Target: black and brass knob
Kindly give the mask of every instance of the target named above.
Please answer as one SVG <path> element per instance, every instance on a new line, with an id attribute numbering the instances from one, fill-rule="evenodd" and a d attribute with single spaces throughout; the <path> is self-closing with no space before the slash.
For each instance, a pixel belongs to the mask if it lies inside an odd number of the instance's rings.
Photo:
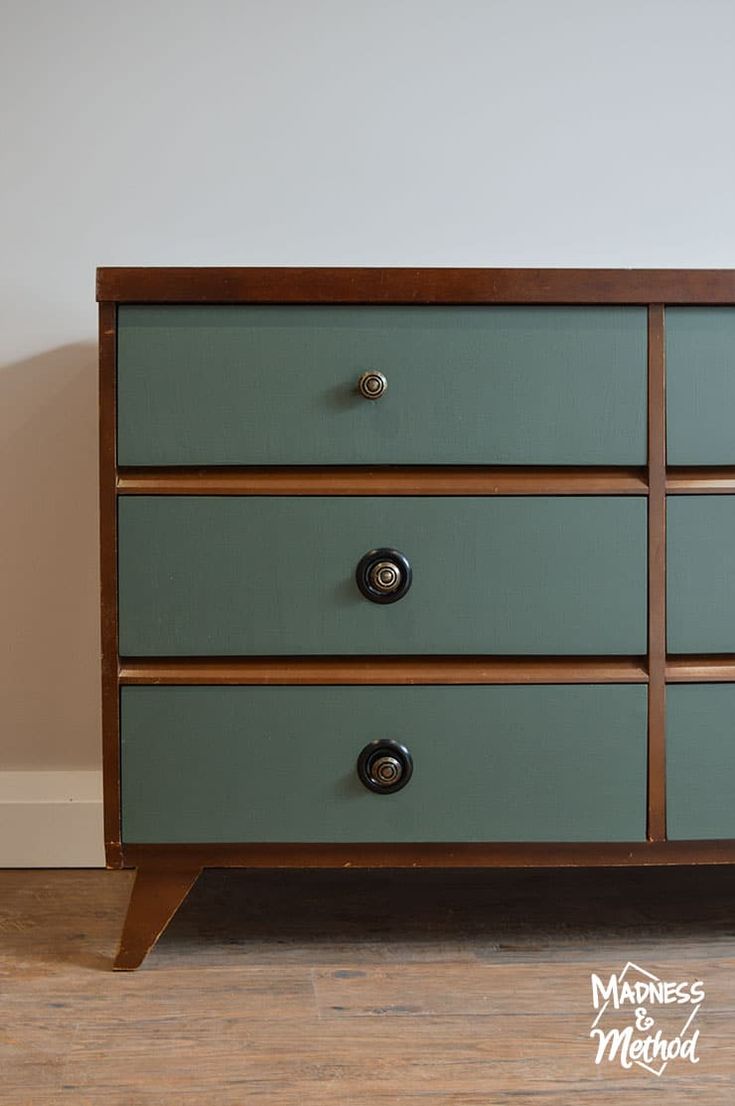
<path id="1" fill-rule="evenodd" d="M 366 598 L 377 603 L 392 603 L 403 597 L 410 588 L 412 577 L 411 565 L 405 555 L 397 550 L 389 548 L 379 548 L 367 552 L 358 563 L 356 570 L 356 579 L 359 589 Z"/>
<path id="2" fill-rule="evenodd" d="M 357 766 L 358 777 L 365 787 L 374 792 L 382 794 L 389 794 L 401 790 L 410 780 L 413 769 L 413 761 L 410 753 L 406 747 L 391 739 L 380 739 L 371 742 L 363 748 L 358 757 Z"/>
<path id="3" fill-rule="evenodd" d="M 364 399 L 376 400 L 382 397 L 387 389 L 387 380 L 384 374 L 378 371 L 372 370 L 363 373 L 359 378 L 357 387 L 360 394 Z"/>

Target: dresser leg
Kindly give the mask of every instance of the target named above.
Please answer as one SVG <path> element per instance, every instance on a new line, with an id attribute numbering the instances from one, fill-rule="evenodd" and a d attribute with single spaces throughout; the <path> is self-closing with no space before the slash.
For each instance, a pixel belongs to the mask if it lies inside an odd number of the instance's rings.
<path id="1" fill-rule="evenodd" d="M 155 867 L 138 867 L 123 929 L 119 951 L 113 966 L 115 970 L 133 970 L 139 966 L 164 930 L 192 887 L 201 871 L 200 867 L 163 868 Z"/>

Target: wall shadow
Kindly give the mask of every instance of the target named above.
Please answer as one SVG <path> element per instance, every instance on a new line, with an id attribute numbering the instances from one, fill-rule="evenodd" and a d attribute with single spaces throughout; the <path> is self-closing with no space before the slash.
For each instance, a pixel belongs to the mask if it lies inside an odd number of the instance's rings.
<path id="1" fill-rule="evenodd" d="M 0 700 L 3 705 L 0 769 L 56 769 L 97 766 L 100 761 L 97 492 L 97 346 L 89 342 L 64 346 L 0 368 L 0 607 L 3 625 L 0 672 Z"/>

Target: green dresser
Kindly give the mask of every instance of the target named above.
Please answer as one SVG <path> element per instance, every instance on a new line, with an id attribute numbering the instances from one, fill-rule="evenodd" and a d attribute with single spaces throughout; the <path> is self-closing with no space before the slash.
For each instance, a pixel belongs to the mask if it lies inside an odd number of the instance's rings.
<path id="1" fill-rule="evenodd" d="M 735 863 L 735 566 L 735 273 L 634 270 L 198 269 L 100 269 L 100 471 L 105 832 L 108 866 L 138 869 L 116 967 L 137 968 L 204 867 L 384 867 Z"/>

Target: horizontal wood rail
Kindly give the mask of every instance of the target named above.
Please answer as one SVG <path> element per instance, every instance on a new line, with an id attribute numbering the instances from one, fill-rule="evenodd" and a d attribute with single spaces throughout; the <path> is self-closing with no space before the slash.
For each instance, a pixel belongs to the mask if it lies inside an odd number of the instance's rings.
<path id="1" fill-rule="evenodd" d="M 248 658 L 122 658 L 119 669 L 119 683 L 129 685 L 175 685 L 200 684 L 225 685 L 378 684 L 382 685 L 441 684 L 640 683 L 648 682 L 646 657 L 529 657 L 437 656 L 293 657 L 277 656 Z M 665 667 L 666 682 L 735 682 L 735 655 L 718 655 L 704 656 L 684 655 L 668 656 Z"/>
<path id="2" fill-rule="evenodd" d="M 585 657 L 367 656 L 353 657 L 184 658 L 123 658 L 120 663 L 119 679 L 122 684 L 162 685 L 205 684 L 231 685 L 244 684 L 283 685 L 298 684 L 512 684 L 567 683 L 645 683 L 648 679 L 644 657 Z"/>
<path id="3" fill-rule="evenodd" d="M 668 470 L 666 480 L 666 489 L 669 494 L 706 494 L 729 493 L 735 492 L 735 466 L 717 468 L 697 467 L 672 467 Z"/>
<path id="4" fill-rule="evenodd" d="M 582 495 L 647 494 L 645 468 L 588 468 L 425 466 L 376 468 L 359 466 L 341 467 L 202 469 L 178 468 L 120 469 L 117 479 L 117 490 L 122 494 L 210 495 L 501 495 L 577 494 Z"/>
<path id="5" fill-rule="evenodd" d="M 275 466 L 231 468 L 123 468 L 118 471 L 116 486 L 119 494 L 218 495 L 528 495 L 591 495 L 648 494 L 647 469 L 634 467 L 464 466 L 337 466 L 289 468 Z M 735 466 L 715 468 L 669 467 L 666 476 L 666 493 L 671 494 L 735 494 Z"/>
<path id="6" fill-rule="evenodd" d="M 700 656 L 677 655 L 668 657 L 666 665 L 666 678 L 668 682 L 735 682 L 735 655 L 712 655 L 704 657 Z"/>
<path id="7" fill-rule="evenodd" d="M 735 862 L 735 841 L 703 841 L 645 841 L 626 843 L 389 843 L 331 844 L 327 843 L 177 844 L 126 844 L 123 848 L 123 866 L 134 867 L 181 868 L 183 863 L 198 867 L 315 868 L 537 867 L 708 864 L 731 864 Z"/>
<path id="8" fill-rule="evenodd" d="M 425 304 L 735 304 L 735 270 L 638 269 L 376 268 L 171 267 L 163 268 L 104 267 L 97 270 L 97 300 L 115 303 L 297 303 L 358 304 L 362 303 Z"/>

